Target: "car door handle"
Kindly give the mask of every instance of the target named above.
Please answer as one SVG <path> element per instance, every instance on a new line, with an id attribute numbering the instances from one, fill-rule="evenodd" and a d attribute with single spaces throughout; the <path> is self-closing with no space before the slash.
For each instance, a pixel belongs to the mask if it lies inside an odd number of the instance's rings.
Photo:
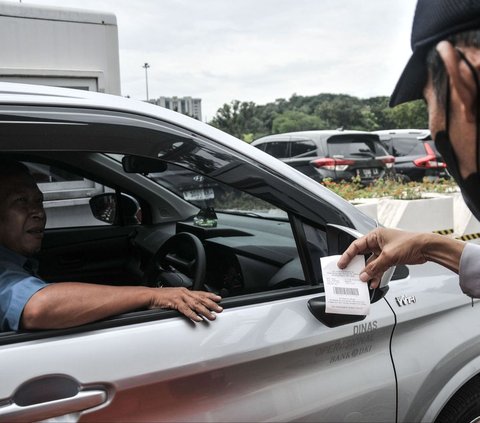
<path id="1" fill-rule="evenodd" d="M 40 403 L 26 406 L 17 405 L 16 403 L 11 403 L 0 407 L 0 422 L 38 421 L 71 413 L 78 412 L 95 407 L 106 402 L 108 396 L 105 390 L 86 390 L 78 392 L 75 396 Z"/>

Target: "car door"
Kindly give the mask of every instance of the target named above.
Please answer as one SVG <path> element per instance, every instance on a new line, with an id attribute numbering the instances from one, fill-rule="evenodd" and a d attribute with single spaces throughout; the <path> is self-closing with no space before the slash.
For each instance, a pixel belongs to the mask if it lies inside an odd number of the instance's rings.
<path id="1" fill-rule="evenodd" d="M 71 418 L 83 421 L 250 421 L 292 420 L 311 421 L 393 421 L 395 417 L 395 380 L 389 353 L 389 344 L 393 322 L 392 312 L 384 300 L 375 303 L 369 316 L 363 321 L 330 328 L 318 321 L 307 308 L 308 300 L 320 297 L 318 293 L 250 304 L 236 305 L 234 301 L 224 301 L 225 310 L 215 322 L 195 326 L 180 316 L 135 323 L 135 318 L 129 325 L 106 328 L 85 328 L 79 333 L 67 331 L 51 338 L 1 345 L 2 373 L 0 419 L 4 421 L 35 420 L 71 414 Z M 49 393 L 43 397 L 38 391 Z"/>
<path id="2" fill-rule="evenodd" d="M 50 117 L 51 133 L 45 124 L 42 133 L 37 133 L 29 117 L 35 114 L 34 107 L 18 112 L 7 107 L 0 113 L 26 120 L 23 128 L 16 119 L 14 132 L 4 123 L 1 137 L 5 149 L 29 151 L 46 136 L 50 149 L 78 149 L 78 142 L 84 142 L 88 149 L 99 148 L 116 153 L 136 151 L 146 155 L 159 154 L 154 144 L 156 134 L 165 151 L 165 142 L 173 148 L 165 153 L 174 163 L 178 157 L 193 166 L 204 167 L 221 182 L 235 186 L 272 202 L 289 214 L 292 234 L 310 285 L 284 288 L 227 298 L 222 303 L 224 310 L 215 321 L 195 325 L 172 311 L 152 310 L 135 312 L 72 329 L 13 334 L 8 333 L 0 335 L 0 361 L 2 380 L 0 387 L 0 421 L 39 420 L 55 417 L 71 421 L 306 421 L 391 421 L 395 419 L 396 383 L 389 347 L 394 321 L 392 310 L 384 299 L 375 302 L 365 319 L 331 319 L 328 324 L 313 313 L 322 308 L 323 290 L 313 265 L 317 259 L 308 248 L 309 239 L 302 230 L 308 222 L 313 222 L 311 234 L 321 237 L 328 221 L 353 225 L 344 212 L 350 207 L 343 202 L 345 210 L 340 210 L 324 198 L 314 196 L 289 179 L 285 168 L 278 174 L 239 152 L 244 146 L 232 151 L 226 141 L 195 135 L 195 131 L 155 119 L 114 112 L 87 110 L 53 110 Z M 259 227 L 265 221 L 251 215 L 252 227 Z M 329 254 L 340 253 L 339 246 L 328 245 Z M 273 228 L 288 225 L 272 220 L 269 225 Z M 146 189 L 129 179 L 131 189 Z M 41 109 L 43 120 L 47 111 Z M 149 129 L 148 137 L 141 132 Z M 52 121 L 60 122 L 57 128 Z"/>
<path id="3" fill-rule="evenodd" d="M 410 266 L 409 271 L 402 280 L 392 281 L 386 298 L 396 315 L 397 323 L 392 340 L 392 354 L 398 378 L 398 422 L 422 421 L 427 422 L 435 420 L 440 412 L 449 402 L 455 393 L 461 390 L 469 380 L 479 377 L 480 360 L 478 352 L 480 348 L 480 308 L 476 302 L 461 292 L 458 275 L 443 267 L 434 263 L 427 263 L 421 266 Z M 464 392 L 457 401 L 458 410 L 466 410 L 466 405 L 474 397 L 472 393 Z M 476 397 L 474 401 L 478 404 Z"/>

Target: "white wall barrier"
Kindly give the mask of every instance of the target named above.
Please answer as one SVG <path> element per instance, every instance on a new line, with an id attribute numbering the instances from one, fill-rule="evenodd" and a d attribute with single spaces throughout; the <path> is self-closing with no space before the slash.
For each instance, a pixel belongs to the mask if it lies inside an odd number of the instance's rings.
<path id="1" fill-rule="evenodd" d="M 376 220 L 378 220 L 377 210 L 378 206 L 378 203 L 379 199 L 377 198 L 369 198 L 365 199 L 361 198 L 363 199 L 356 199 L 351 201 L 351 203 L 365 214 L 370 217 Z"/>
<path id="2" fill-rule="evenodd" d="M 430 194 L 428 198 L 412 200 L 399 200 L 387 198 L 367 199 L 356 199 L 351 201 L 356 207 L 367 215 L 379 221 L 383 226 L 418 232 L 437 232 L 445 235 L 449 235 L 462 240 L 480 242 L 480 221 L 475 218 L 466 205 L 460 193 L 448 194 Z"/>
<path id="3" fill-rule="evenodd" d="M 454 223 L 454 235 L 459 238 L 467 240 L 471 240 L 480 238 L 480 223 L 472 214 L 465 203 L 461 194 L 456 192 L 453 197 Z"/>
<path id="4" fill-rule="evenodd" d="M 443 196 L 434 198 L 410 200 L 380 199 L 378 203 L 377 213 L 379 222 L 385 226 L 412 231 L 424 232 L 451 231 L 453 228 L 453 200 L 451 196 Z"/>

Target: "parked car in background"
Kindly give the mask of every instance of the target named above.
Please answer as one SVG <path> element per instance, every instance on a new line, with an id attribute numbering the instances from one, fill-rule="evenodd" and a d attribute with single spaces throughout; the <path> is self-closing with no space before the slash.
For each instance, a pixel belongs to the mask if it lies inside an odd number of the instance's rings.
<path id="1" fill-rule="evenodd" d="M 422 181 L 425 177 L 429 179 L 450 178 L 445 164 L 432 139 L 429 130 L 415 129 L 392 129 L 388 130 L 373 131 L 377 134 L 387 150 L 395 159 L 394 167 L 397 175 L 401 176 L 404 181 Z"/>
<path id="2" fill-rule="evenodd" d="M 339 130 L 315 130 L 271 135 L 255 140 L 252 145 L 279 159 L 315 180 L 320 182 L 326 178 L 330 178 L 334 181 L 349 180 L 358 176 L 363 184 L 369 184 L 379 178 L 394 176 L 393 164 L 395 159 L 385 149 L 377 135 L 366 132 Z"/>
<path id="3" fill-rule="evenodd" d="M 359 316 L 326 313 L 320 257 L 341 254 L 354 238 L 375 228 L 377 223 L 325 187 L 269 155 L 198 120 L 143 102 L 104 94 L 22 84 L 0 83 L 0 156 L 28 163 L 49 205 L 46 216 L 63 209 L 63 219 L 44 231 L 39 274 L 52 284 L 67 280 L 118 285 L 194 287 L 222 294 L 223 311 L 214 322 L 194 324 L 174 310 L 137 310 L 74 328 L 0 333 L 0 422 L 36 421 L 65 422 L 288 422 L 470 422 L 480 415 L 480 306 L 472 307 L 470 298 L 462 294 L 456 274 L 433 263 L 416 266 L 399 266 L 382 280 L 381 288 L 370 291 L 370 314 Z M 359 159 L 376 147 L 377 136 L 368 135 L 352 157 Z M 77 210 L 90 215 L 79 221 L 71 202 L 81 200 L 87 207 Z M 81 191 L 68 202 L 60 191 L 68 185 Z M 198 220 L 203 207 L 213 208 L 216 216 Z M 341 293 L 351 300 L 359 293 L 354 290 Z"/>

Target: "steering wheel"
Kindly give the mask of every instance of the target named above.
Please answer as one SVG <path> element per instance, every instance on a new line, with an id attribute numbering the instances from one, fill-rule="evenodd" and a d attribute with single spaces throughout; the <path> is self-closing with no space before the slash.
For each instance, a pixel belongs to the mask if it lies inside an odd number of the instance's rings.
<path id="1" fill-rule="evenodd" d="M 201 290 L 204 286 L 206 270 L 206 257 L 204 247 L 199 238 L 192 234 L 187 232 L 182 232 L 174 235 L 165 241 L 157 251 L 151 260 L 145 272 L 145 280 L 148 285 L 178 287 L 184 287 L 194 290 Z"/>

